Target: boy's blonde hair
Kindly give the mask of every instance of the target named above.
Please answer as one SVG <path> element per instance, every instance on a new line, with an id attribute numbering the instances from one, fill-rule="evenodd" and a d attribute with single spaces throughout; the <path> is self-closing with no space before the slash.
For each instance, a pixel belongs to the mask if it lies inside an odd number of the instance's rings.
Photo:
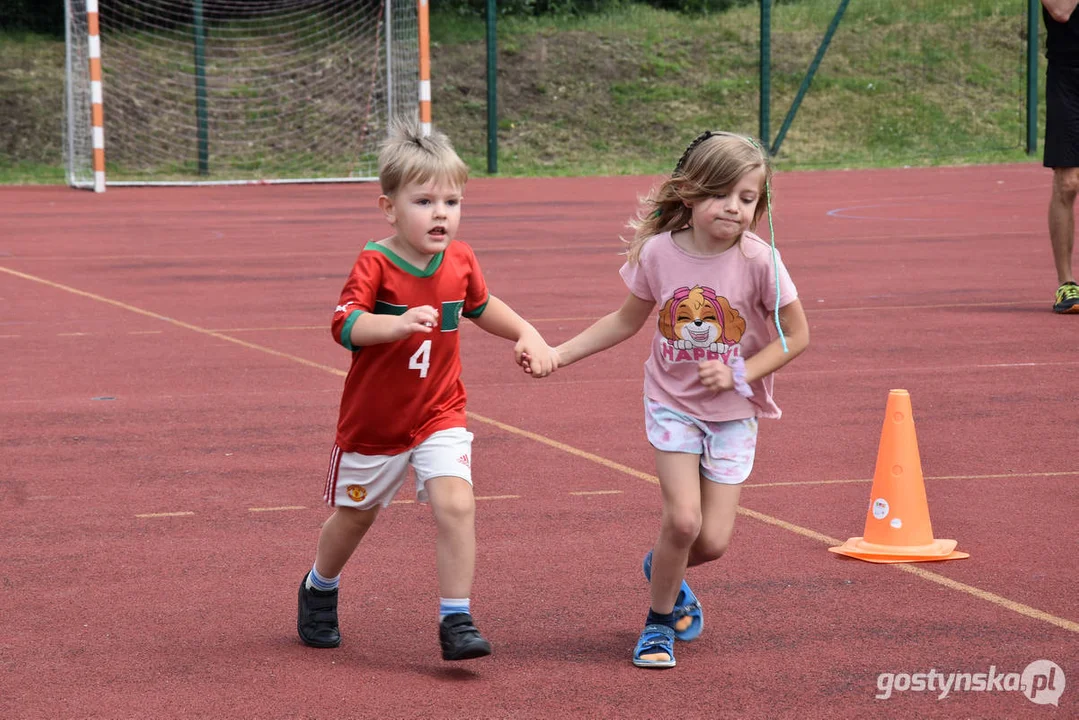
<path id="1" fill-rule="evenodd" d="M 457 154 L 447 136 L 441 132 L 432 129 L 426 137 L 417 121 L 395 121 L 391 126 L 387 139 L 382 144 L 379 156 L 379 179 L 383 195 L 392 196 L 403 186 L 412 183 L 423 184 L 432 180 L 444 181 L 462 188 L 468 180 L 468 167 Z"/>
<path id="2" fill-rule="evenodd" d="M 643 199 L 637 215 L 628 225 L 634 230 L 634 236 L 628 243 L 627 260 L 632 263 L 638 262 L 642 247 L 649 238 L 660 233 L 682 229 L 688 225 L 693 212 L 685 203 L 694 203 L 727 191 L 746 173 L 762 167 L 765 171 L 759 193 L 759 199 L 749 228 L 755 228 L 759 220 L 767 212 L 770 202 L 772 170 L 769 156 L 759 141 L 749 136 L 726 132 L 707 131 L 698 136 L 684 152 L 670 178 L 665 180 Z"/>

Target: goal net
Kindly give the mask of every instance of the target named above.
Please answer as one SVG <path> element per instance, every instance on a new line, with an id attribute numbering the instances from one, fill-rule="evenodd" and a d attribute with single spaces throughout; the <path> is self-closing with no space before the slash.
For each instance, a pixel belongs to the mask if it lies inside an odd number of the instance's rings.
<path id="1" fill-rule="evenodd" d="M 65 0 L 67 16 L 65 152 L 69 183 L 77 188 L 94 186 L 91 108 L 90 53 L 94 44 L 86 10 L 97 8 L 99 18 L 106 173 L 108 185 L 339 181 L 375 179 L 377 150 L 392 118 L 417 116 L 419 98 L 417 0 L 97 0 Z"/>

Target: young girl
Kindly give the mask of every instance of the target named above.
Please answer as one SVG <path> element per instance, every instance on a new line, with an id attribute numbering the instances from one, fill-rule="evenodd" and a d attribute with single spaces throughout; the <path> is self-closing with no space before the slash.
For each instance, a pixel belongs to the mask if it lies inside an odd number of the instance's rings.
<path id="1" fill-rule="evenodd" d="M 662 668 L 675 666 L 674 640 L 690 641 L 704 629 L 702 607 L 684 579 L 686 568 L 719 559 L 731 538 L 741 486 L 752 470 L 759 417 L 779 418 L 780 410 L 772 398 L 772 374 L 802 352 L 810 342 L 807 322 L 795 287 L 774 248 L 750 232 L 771 205 L 771 169 L 768 156 L 755 139 L 726 132 L 704 132 L 689 145 L 672 174 L 647 197 L 631 227 L 636 230 L 620 273 L 630 291 L 622 306 L 556 349 L 558 367 L 566 366 L 632 337 L 658 307 L 652 351 L 645 364 L 644 398 L 646 433 L 654 449 L 663 502 L 660 532 L 652 550 L 644 557 L 644 573 L 651 583 L 651 605 L 632 659 L 636 666 Z"/>

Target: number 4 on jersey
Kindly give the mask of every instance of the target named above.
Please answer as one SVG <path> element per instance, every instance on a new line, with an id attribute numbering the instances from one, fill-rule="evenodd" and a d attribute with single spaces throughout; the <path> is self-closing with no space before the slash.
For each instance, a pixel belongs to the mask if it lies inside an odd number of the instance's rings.
<path id="1" fill-rule="evenodd" d="M 415 353 L 409 358 L 409 369 L 419 370 L 420 374 L 420 378 L 426 378 L 430 364 L 430 358 L 431 340 L 425 340 L 419 347 Z"/>

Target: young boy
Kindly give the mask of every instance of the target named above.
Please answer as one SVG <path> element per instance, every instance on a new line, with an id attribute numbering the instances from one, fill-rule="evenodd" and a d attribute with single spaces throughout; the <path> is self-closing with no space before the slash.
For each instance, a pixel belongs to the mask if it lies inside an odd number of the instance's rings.
<path id="1" fill-rule="evenodd" d="M 340 645 L 337 609 L 339 574 L 382 508 L 387 507 L 413 467 L 419 500 L 431 504 L 437 528 L 437 571 L 440 594 L 440 638 L 443 660 L 460 660 L 490 655 L 491 647 L 476 628 L 470 613 L 470 593 L 475 564 L 474 501 L 470 467 L 472 434 L 465 429 L 465 391 L 461 379 L 458 324 L 463 315 L 487 332 L 514 341 L 516 360 L 530 374 L 541 378 L 554 370 L 554 355 L 538 332 L 499 299 L 489 294 L 476 258 L 469 246 L 455 239 L 468 170 L 442 132 L 425 136 L 412 124 L 396 126 L 380 152 L 380 207 L 394 234 L 364 246 L 346 282 L 332 320 L 333 338 L 354 354 L 343 391 L 336 437 L 323 497 L 335 511 L 321 528 L 314 565 L 299 585 L 298 634 L 305 644 L 323 649 Z"/>

